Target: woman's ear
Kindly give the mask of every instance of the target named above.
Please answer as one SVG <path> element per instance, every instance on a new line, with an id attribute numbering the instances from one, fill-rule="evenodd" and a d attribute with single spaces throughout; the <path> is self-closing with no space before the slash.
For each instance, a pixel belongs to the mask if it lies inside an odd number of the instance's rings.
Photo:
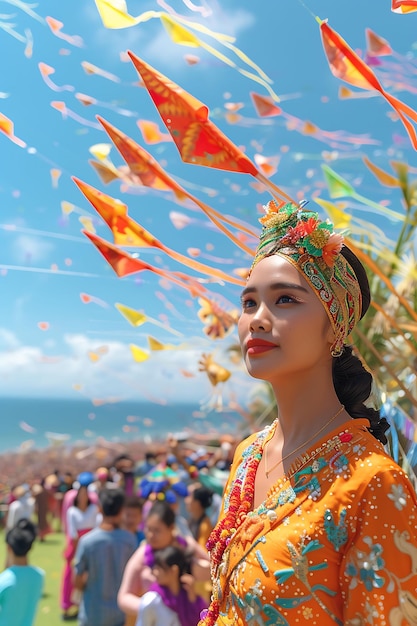
<path id="1" fill-rule="evenodd" d="M 325 337 L 326 342 L 329 344 L 329 349 L 330 351 L 330 347 L 334 345 L 335 339 L 336 339 L 334 330 L 328 318 L 327 318 L 326 322 Z"/>

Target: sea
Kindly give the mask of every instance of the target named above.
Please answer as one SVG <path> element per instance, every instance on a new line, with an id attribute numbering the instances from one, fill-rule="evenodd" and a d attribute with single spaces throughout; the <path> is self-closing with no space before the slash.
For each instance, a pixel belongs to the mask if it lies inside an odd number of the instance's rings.
<path id="1" fill-rule="evenodd" d="M 129 401 L 120 401 L 97 405 L 86 399 L 34 398 L 4 398 L 0 399 L 0 452 L 15 451 L 33 448 L 44 448 L 62 442 L 66 445 L 93 444 L 100 437 L 112 442 L 121 442 L 142 439 L 147 445 L 156 440 L 165 439 L 169 432 L 180 436 L 192 433 L 202 434 L 235 433 L 242 427 L 243 419 L 238 413 L 230 410 L 202 410 L 198 404 L 179 404 L 167 405 Z"/>

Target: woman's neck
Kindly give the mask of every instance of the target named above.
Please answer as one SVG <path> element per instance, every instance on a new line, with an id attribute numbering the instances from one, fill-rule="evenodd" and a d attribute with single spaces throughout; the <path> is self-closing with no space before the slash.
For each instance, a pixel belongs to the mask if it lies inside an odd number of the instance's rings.
<path id="1" fill-rule="evenodd" d="M 299 374 L 296 380 L 288 380 L 273 387 L 277 403 L 279 422 L 275 436 L 284 438 L 287 446 L 295 445 L 306 439 L 327 423 L 330 418 L 340 409 L 341 404 L 335 392 L 332 380 L 327 376 L 320 376 L 318 371 L 315 376 L 310 374 L 300 381 Z M 341 411 L 332 424 L 332 428 L 344 423 L 349 417 L 346 411 Z"/>

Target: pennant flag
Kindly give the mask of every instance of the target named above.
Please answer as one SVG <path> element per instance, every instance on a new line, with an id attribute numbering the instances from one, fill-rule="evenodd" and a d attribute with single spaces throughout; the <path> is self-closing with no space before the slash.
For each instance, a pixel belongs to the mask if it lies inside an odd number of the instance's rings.
<path id="1" fill-rule="evenodd" d="M 101 162 L 90 159 L 88 162 L 93 168 L 96 172 L 100 179 L 104 184 L 108 184 L 113 181 L 121 178 L 121 174 L 113 165 L 109 165 Z"/>
<path id="2" fill-rule="evenodd" d="M 364 204 L 372 208 L 376 209 L 378 213 L 383 214 L 392 220 L 405 221 L 405 216 L 371 200 L 357 193 L 350 183 L 325 164 L 322 164 L 322 168 L 331 198 L 351 197 Z"/>
<path id="3" fill-rule="evenodd" d="M 12 121 L 0 112 L 0 132 L 6 135 L 11 141 L 15 143 L 20 147 L 25 148 L 27 144 L 25 142 L 14 135 L 14 125 Z"/>
<path id="4" fill-rule="evenodd" d="M 380 168 L 371 162 L 367 157 L 363 157 L 363 161 L 368 168 L 382 185 L 390 187 L 401 187 L 400 180 L 396 177 L 384 171 Z"/>
<path id="5" fill-rule="evenodd" d="M 129 347 L 131 351 L 134 360 L 139 363 L 148 360 L 150 355 L 147 351 L 134 344 L 130 344 Z"/>
<path id="6" fill-rule="evenodd" d="M 156 339 L 150 336 L 147 337 L 149 346 L 152 351 L 159 351 L 171 349 L 175 348 L 175 346 L 171 344 L 164 344 Z"/>
<path id="7" fill-rule="evenodd" d="M 154 144 L 162 142 L 173 141 L 170 135 L 166 133 L 161 133 L 157 124 L 151 121 L 145 120 L 138 120 L 137 124 L 142 134 L 144 140 L 146 144 Z"/>
<path id="8" fill-rule="evenodd" d="M 366 33 L 367 49 L 367 53 L 371 56 L 388 56 L 392 54 L 392 49 L 389 43 L 384 39 L 375 33 L 369 28 L 366 28 L 365 33 Z"/>
<path id="9" fill-rule="evenodd" d="M 281 115 L 282 111 L 280 107 L 277 106 L 271 98 L 264 96 L 258 94 L 252 91 L 250 94 L 257 113 L 261 117 L 271 117 Z"/>
<path id="10" fill-rule="evenodd" d="M 127 321 L 134 327 L 138 327 L 147 322 L 151 323 L 177 336 L 181 337 L 184 335 L 177 331 L 166 324 L 161 323 L 159 320 L 156 320 L 142 312 L 126 306 L 117 302 L 115 305 L 116 308 Z"/>
<path id="11" fill-rule="evenodd" d="M 115 307 L 131 325 L 135 327 L 141 326 L 143 324 L 148 320 L 147 316 L 143 313 L 119 303 L 115 303 Z"/>

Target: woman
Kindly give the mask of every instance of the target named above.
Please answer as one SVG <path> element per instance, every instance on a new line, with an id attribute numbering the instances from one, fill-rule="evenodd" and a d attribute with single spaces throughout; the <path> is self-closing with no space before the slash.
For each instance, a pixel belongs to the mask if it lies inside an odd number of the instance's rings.
<path id="1" fill-rule="evenodd" d="M 67 541 L 64 556 L 66 562 L 63 574 L 61 592 L 61 607 L 63 611 L 63 620 L 73 618 L 77 613 L 77 604 L 74 600 L 73 595 L 73 562 L 79 538 L 97 526 L 99 509 L 97 504 L 91 501 L 87 485 L 81 485 L 77 492 L 73 503 L 68 509 L 66 513 L 66 537 Z M 72 607 L 75 607 L 75 613 L 71 613 Z"/>
<path id="2" fill-rule="evenodd" d="M 172 545 L 188 548 L 193 555 L 192 572 L 195 580 L 209 580 L 209 566 L 207 552 L 197 544 L 192 537 L 178 537 L 175 532 L 175 515 L 169 504 L 164 501 L 157 501 L 150 509 L 145 522 L 145 540 L 130 559 L 126 567 L 118 595 L 118 605 L 129 616 L 137 616 L 140 603 L 140 596 L 147 592 L 155 581 L 152 571 L 155 561 L 155 552 Z"/>
<path id="3" fill-rule="evenodd" d="M 205 548 L 209 536 L 212 530 L 212 524 L 207 512 L 212 504 L 213 498 L 213 492 L 199 483 L 189 486 L 189 493 L 185 500 L 186 507 L 189 514 L 189 519 L 188 523 L 193 536 L 199 545 Z"/>
<path id="4" fill-rule="evenodd" d="M 366 624 L 398 626 L 417 625 L 417 499 L 409 480 L 383 449 L 388 423 L 365 403 L 371 394 L 372 378 L 346 344 L 348 335 L 371 303 L 365 270 L 329 223 L 319 221 L 318 214 L 290 204 L 281 207 L 270 201 L 264 218 L 260 241 L 242 299 L 242 313 L 237 327 L 247 369 L 252 376 L 269 382 L 276 397 L 279 419 L 261 432 L 253 435 L 238 446 L 225 492 L 221 517 L 209 540 L 213 587 L 212 604 L 202 615 L 201 625 L 248 624 L 308 624 L 358 626 Z"/>

